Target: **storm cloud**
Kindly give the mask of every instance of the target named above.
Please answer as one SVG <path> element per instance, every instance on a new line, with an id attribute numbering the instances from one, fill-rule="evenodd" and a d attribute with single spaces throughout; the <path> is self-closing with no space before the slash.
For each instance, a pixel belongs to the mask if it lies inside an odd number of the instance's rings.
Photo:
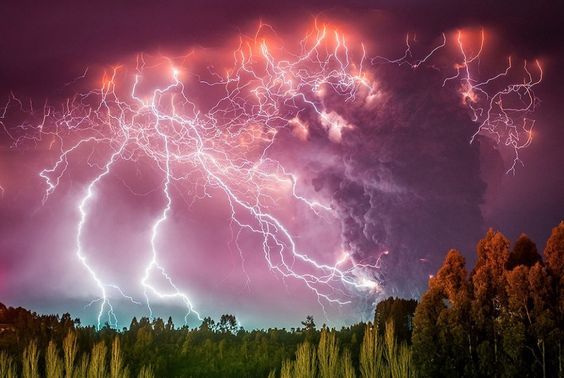
<path id="1" fill-rule="evenodd" d="M 0 63 L 0 95 L 3 101 L 14 93 L 37 104 L 63 102 L 70 87 L 65 85 L 90 68 L 90 72 L 118 63 L 140 52 L 181 54 L 195 47 L 209 52 L 221 49 L 239 33 L 252 33 L 260 21 L 268 22 L 283 36 L 294 36 L 315 19 L 327 19 L 351 33 L 351 44 L 362 39 L 371 55 L 402 56 L 405 33 L 416 33 L 422 52 L 435 44 L 441 33 L 463 28 L 487 28 L 493 46 L 483 64 L 484 69 L 504 64 L 509 54 L 517 59 L 541 59 L 546 77 L 537 94 L 542 101 L 538 113 L 534 143 L 521 155 L 525 163 L 514 176 L 505 174 L 507 163 L 496 144 L 486 137 L 468 143 L 477 128 L 461 98 L 457 82 L 442 86 L 445 73 L 427 65 L 416 69 L 390 64 L 366 66 L 377 85 L 377 96 L 347 101 L 329 93 L 324 100 L 332 124 L 322 122 L 316 114 L 303 112 L 299 117 L 308 127 L 296 123 L 280 134 L 271 152 L 300 176 L 303 193 L 312 193 L 330 203 L 338 216 L 321 220 L 298 211 L 290 217 L 302 246 L 326 261 L 334 261 L 338 243 L 358 261 L 381 265 L 372 274 L 383 286 L 383 294 L 417 297 L 449 248 L 458 248 L 472 260 L 475 242 L 487 227 L 494 226 L 514 238 L 524 231 L 542 245 L 551 227 L 559 222 L 564 211 L 561 189 L 564 185 L 560 161 L 564 133 L 561 89 L 564 85 L 561 20 L 564 6 L 542 1 L 531 4 L 436 1 L 399 1 L 303 2 L 292 1 L 283 3 L 210 1 L 200 6 L 177 0 L 162 4 L 145 2 L 28 4 L 7 1 L 0 9 L 0 51 L 5 52 Z M 9 136 L 0 127 L 0 182 L 4 190 L 0 199 L 0 296 L 11 305 L 23 305 L 40 312 L 70 312 L 92 322 L 92 310 L 83 308 L 97 291 L 85 281 L 72 252 L 77 200 L 88 172 L 84 167 L 74 167 L 73 176 L 45 205 L 41 204 L 43 185 L 37 174 L 44 167 L 48 152 L 31 148 L 14 150 Z M 263 257 L 253 253 L 257 243 L 247 242 L 247 268 L 254 281 L 247 289 L 239 255 L 228 248 L 229 229 L 221 225 L 229 214 L 215 198 L 172 215 L 163 247 L 169 253 L 172 272 L 196 294 L 211 315 L 234 311 L 246 327 L 299 324 L 305 313 L 322 314 L 316 301 L 297 284 L 284 282 L 265 272 Z M 134 197 L 114 176 L 107 187 L 115 191 L 100 193 L 110 200 L 108 208 L 96 207 L 90 226 L 109 235 L 106 241 L 91 235 L 90 243 L 99 259 L 114 256 L 116 247 L 125 251 L 122 259 L 126 263 L 147 252 L 147 230 L 163 199 L 159 196 Z M 116 276 L 128 274 L 137 268 L 116 263 Z M 359 312 L 354 308 L 336 321 L 358 320 Z M 161 313 L 183 315 L 178 309 L 163 305 Z M 108 216 L 128 229 L 113 227 Z M 365 298 L 369 304 L 376 299 L 372 296 Z"/>

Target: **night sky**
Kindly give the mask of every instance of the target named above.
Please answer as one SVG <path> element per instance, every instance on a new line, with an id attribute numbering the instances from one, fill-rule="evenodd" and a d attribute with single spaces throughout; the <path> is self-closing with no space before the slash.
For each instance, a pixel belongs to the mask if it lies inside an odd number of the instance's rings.
<path id="1" fill-rule="evenodd" d="M 206 197 L 199 186 L 180 185 L 172 191 L 175 203 L 158 239 L 162 263 L 203 316 L 234 313 L 245 327 L 296 326 L 308 314 L 333 324 L 351 323 L 367 317 L 374 300 L 387 295 L 417 297 L 449 248 L 459 248 L 472 264 L 475 244 L 490 226 L 513 239 L 526 232 L 542 249 L 551 229 L 564 217 L 564 111 L 563 104 L 564 5 L 560 2 L 475 2 L 366 1 L 280 2 L 248 2 L 216 1 L 194 2 L 68 2 L 27 4 L 8 1 L 0 5 L 0 106 L 15 96 L 24 104 L 20 110 L 12 101 L 1 119 L 0 150 L 0 301 L 13 306 L 20 305 L 42 313 L 69 312 L 89 323 L 95 322 L 98 304 L 84 307 L 100 294 L 74 253 L 79 201 L 95 171 L 86 161 L 103 156 L 104 150 L 84 150 L 71 162 L 57 189 L 43 205 L 45 182 L 38 173 L 52 166 L 57 158 L 45 143 L 26 139 L 16 145 L 13 139 L 33 134 L 42 117 L 29 112 L 30 102 L 36 110 L 48 103 L 58 107 L 74 94 L 99 87 L 103 71 L 120 64 L 132 66 L 141 52 L 153 57 L 180 56 L 192 72 L 227 65 L 240 35 L 253 36 L 261 22 L 268 23 L 291 50 L 316 21 L 336 27 L 358 45 L 363 42 L 369 56 L 402 57 L 407 32 L 417 36 L 413 51 L 424 53 L 441 42 L 441 32 L 449 38 L 444 54 L 417 70 L 393 64 L 366 65 L 382 96 L 379 104 L 368 106 L 345 102 L 338 96 L 326 95 L 324 105 L 347 124 L 337 138 L 308 111 L 300 115 L 310 126 L 308 137 L 300 137 L 293 126 L 282 127 L 267 155 L 300 177 L 299 191 L 331 206 L 332 214 L 319 216 L 281 194 L 274 209 L 309 256 L 332 266 L 345 249 L 358 261 L 379 266 L 361 273 L 378 284 L 379 290 L 345 290 L 344 296 L 352 302 L 344 305 L 325 304 L 325 316 L 315 294 L 298 280 L 283 277 L 268 268 L 256 235 L 241 235 L 240 251 L 234 246 L 228 201 L 213 191 Z M 154 189 L 162 184 L 153 166 L 128 163 L 116 167 L 96 192 L 83 240 L 92 263 L 104 278 L 115 283 L 143 302 L 143 294 L 131 284 L 139 281 L 149 252 L 151 225 L 162 209 L 163 197 Z M 477 128 L 455 85 L 441 86 L 456 61 L 453 36 L 461 29 L 476 44 L 483 28 L 487 40 L 479 61 L 479 74 L 503 71 L 509 55 L 516 66 L 539 59 L 545 77 L 535 89 L 539 107 L 529 117 L 536 120 L 532 145 L 519 151 L 524 166 L 518 165 L 515 174 L 505 174 L 511 163 L 511 151 L 485 134 L 468 143 Z M 111 295 L 122 327 L 132 315 L 147 316 L 147 308 Z M 153 308 L 157 316 L 173 315 L 181 323 L 184 310 L 176 300 L 156 300 Z M 132 68 L 123 72 L 125 78 L 135 75 Z M 205 94 L 199 93 L 202 105 L 209 101 Z"/>

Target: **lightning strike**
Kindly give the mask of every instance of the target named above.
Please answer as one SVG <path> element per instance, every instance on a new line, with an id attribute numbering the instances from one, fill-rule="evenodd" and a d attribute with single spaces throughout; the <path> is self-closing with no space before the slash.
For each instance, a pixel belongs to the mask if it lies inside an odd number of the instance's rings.
<path id="1" fill-rule="evenodd" d="M 109 151 L 102 165 L 90 154 L 87 164 L 98 172 L 88 183 L 76 207 L 79 216 L 75 237 L 76 256 L 90 276 L 101 296 L 91 302 L 100 304 L 97 320 L 99 328 L 104 318 L 113 326 L 119 324 L 112 303 L 114 293 L 136 304 L 140 303 L 115 284 L 106 282 L 90 262 L 88 249 L 83 240 L 91 208 L 96 198 L 96 190 L 115 170 L 120 163 L 148 161 L 161 175 L 160 191 L 165 204 L 151 226 L 150 242 L 140 283 L 148 313 L 152 316 L 151 298 L 176 300 L 186 307 L 186 321 L 192 316 L 202 319 L 195 302 L 167 271 L 159 243 L 177 196 L 220 197 L 228 202 L 232 231 L 244 270 L 244 252 L 237 242 L 242 232 L 260 236 L 261 252 L 268 268 L 284 279 L 291 278 L 300 281 L 314 294 L 325 312 L 325 303 L 340 305 L 350 303 L 354 292 L 377 293 L 383 290 L 376 274 L 387 251 L 380 254 L 373 264 L 358 262 L 346 251 L 333 263 L 318 261 L 300 248 L 290 229 L 276 213 L 276 203 L 283 198 L 306 207 L 316 215 L 333 214 L 331 206 L 320 199 L 310 199 L 303 195 L 297 174 L 287 171 L 283 165 L 268 155 L 281 129 L 290 128 L 297 138 L 307 142 L 310 127 L 300 116 L 313 113 L 332 142 L 340 143 L 344 133 L 354 130 L 354 126 L 327 106 L 327 96 L 337 96 L 347 103 L 358 99 L 373 103 L 378 99 L 377 85 L 365 73 L 366 50 L 363 44 L 354 49 L 341 32 L 317 26 L 300 41 L 300 52 L 294 53 L 273 49 L 263 33 L 274 30 L 262 22 L 254 38 L 240 37 L 238 47 L 233 53 L 233 66 L 225 71 L 208 67 L 208 74 L 194 73 L 176 64 L 173 58 L 155 59 L 138 56 L 134 68 L 122 64 L 102 76 L 101 88 L 73 96 L 59 112 L 45 104 L 36 136 L 22 137 L 39 143 L 46 137 L 50 138 L 49 149 L 58 153 L 54 164 L 38 173 L 45 184 L 43 203 L 57 190 L 71 165 L 81 162 L 81 154 L 87 147 L 99 151 Z M 526 117 L 538 104 L 532 88 L 542 81 L 542 69 L 539 62 L 534 63 L 540 75 L 535 80 L 526 61 L 523 67 L 525 78 L 522 83 L 508 85 L 491 93 L 488 89 L 508 76 L 513 67 L 510 58 L 506 70 L 483 80 L 477 79 L 474 70 L 484 46 L 483 32 L 479 50 L 471 55 L 464 46 L 462 33 L 458 32 L 456 41 L 461 61 L 455 65 L 455 73 L 445 78 L 443 86 L 454 80 L 459 82 L 462 97 L 478 127 L 472 139 L 482 133 L 494 134 L 498 141 L 514 150 L 514 161 L 508 172 L 515 172 L 516 163 L 521 163 L 518 152 L 531 143 L 534 122 Z M 412 43 L 416 40 L 407 34 L 405 54 L 396 60 L 377 56 L 369 61 L 373 64 L 389 63 L 416 69 L 430 62 L 448 43 L 447 37 L 420 58 L 414 58 Z M 218 99 L 210 105 L 197 99 L 198 92 L 206 92 Z M 3 120 L 10 103 L 23 105 L 13 94 L 1 115 Z M 156 285 L 154 276 L 160 276 L 169 287 L 166 291 Z M 155 75 L 161 77 L 159 86 L 148 84 Z M 88 70 L 76 80 L 87 80 Z M 289 190 L 282 191 L 275 189 L 285 185 Z M 20 144 L 23 138 L 12 137 Z M 517 101 L 508 98 L 517 94 Z"/>

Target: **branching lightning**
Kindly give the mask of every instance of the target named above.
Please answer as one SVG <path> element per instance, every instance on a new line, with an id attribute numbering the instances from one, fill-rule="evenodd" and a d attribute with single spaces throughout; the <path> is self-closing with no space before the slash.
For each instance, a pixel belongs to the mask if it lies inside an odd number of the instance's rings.
<path id="1" fill-rule="evenodd" d="M 464 43 L 464 34 L 461 30 L 455 34 L 456 46 L 459 53 L 458 62 L 454 64 L 455 73 L 445 78 L 443 82 L 443 87 L 453 80 L 460 86 L 460 92 L 463 102 L 470 109 L 472 119 L 478 126 L 470 141 L 471 144 L 478 135 L 490 135 L 498 142 L 510 148 L 513 153 L 512 162 L 506 172 L 515 174 L 517 164 L 525 165 L 519 155 L 519 151 L 529 146 L 533 138 L 533 129 L 535 121 L 528 116 L 534 112 L 539 102 L 533 90 L 543 80 L 543 71 L 539 61 L 535 61 L 534 66 L 538 72 L 535 78 L 529 69 L 529 64 L 525 60 L 521 70 L 523 74 L 522 82 L 513 82 L 510 78 L 510 74 L 515 70 L 510 56 L 505 70 L 489 77 L 479 78 L 475 72 L 479 70 L 479 62 L 484 50 L 485 38 L 485 32 L 482 28 L 480 35 L 480 43 L 476 52 L 470 53 Z M 381 62 L 403 65 L 416 69 L 428 61 L 447 45 L 447 36 L 443 33 L 441 42 L 422 58 L 414 59 L 409 33 L 406 37 L 406 50 L 402 57 L 395 59 L 390 59 L 383 57 L 378 57 L 371 59 L 373 64 Z"/>
<path id="2" fill-rule="evenodd" d="M 445 79 L 444 84 L 453 79 L 460 79 L 462 83 L 462 94 L 465 102 L 471 110 L 473 115 L 473 121 L 480 125 L 472 137 L 471 143 L 479 133 L 488 133 L 494 135 L 498 143 L 502 143 L 512 148 L 514 153 L 513 161 L 507 172 L 515 174 L 516 163 L 524 165 L 519 156 L 519 150 L 528 147 L 532 141 L 533 135 L 534 120 L 528 118 L 528 114 L 534 111 L 537 104 L 537 100 L 532 89 L 542 81 L 543 73 L 539 60 L 535 61 L 535 66 L 539 72 L 535 80 L 529 70 L 527 61 L 522 65 L 525 76 L 522 83 L 511 83 L 502 88 L 491 93 L 487 92 L 486 88 L 500 79 L 508 76 L 512 67 L 511 57 L 509 57 L 506 69 L 500 73 L 481 81 L 476 79 L 472 72 L 472 63 L 479 59 L 482 52 L 485 38 L 483 29 L 479 51 L 472 56 L 468 56 L 463 43 L 463 32 L 457 32 L 457 43 L 463 60 L 461 64 L 455 66 L 456 74 Z"/>
<path id="3" fill-rule="evenodd" d="M 114 292 L 134 303 L 140 303 L 115 284 L 104 281 L 88 258 L 90 253 L 83 238 L 97 190 L 121 162 L 129 162 L 156 167 L 161 177 L 162 209 L 152 224 L 147 259 L 140 282 L 149 314 L 153 315 L 151 298 L 176 299 L 186 307 L 186 321 L 190 315 L 202 319 L 191 297 L 175 283 L 162 261 L 165 254 L 159 247 L 160 237 L 178 197 L 221 197 L 228 202 L 236 243 L 241 233 L 248 232 L 260 236 L 262 254 L 270 270 L 283 277 L 299 280 L 314 293 L 322 307 L 327 303 L 341 305 L 350 303 L 350 291 L 378 292 L 382 289 L 374 274 L 387 251 L 370 264 L 358 262 L 346 250 L 334 263 L 320 262 L 299 247 L 290 229 L 276 213 L 277 201 L 290 200 L 307 207 L 315 214 L 332 213 L 331 207 L 318 199 L 310 199 L 301 194 L 299 176 L 286 170 L 282 163 L 270 157 L 269 150 L 281 129 L 292 127 L 306 140 L 309 130 L 304 115 L 314 115 L 333 142 L 338 143 L 346 129 L 354 128 L 326 106 L 325 100 L 329 93 L 348 101 L 373 96 L 376 85 L 366 70 L 366 50 L 362 43 L 351 49 L 344 34 L 317 25 L 301 42 L 299 53 L 291 53 L 281 48 L 273 48 L 265 36 L 273 29 L 262 22 L 256 35 L 250 38 L 241 37 L 237 48 L 233 53 L 233 66 L 223 73 L 210 66 L 206 75 L 192 73 L 175 63 L 175 59 L 138 56 L 135 67 L 119 66 L 103 77 L 101 88 L 77 95 L 67 101 L 60 112 L 45 104 L 41 123 L 36 127 L 37 135 L 23 137 L 37 142 L 49 138 L 49 148 L 58 151 L 55 163 L 38 174 L 46 185 L 43 201 L 56 191 L 72 162 L 83 161 L 86 146 L 106 157 L 102 164 L 89 155 L 87 163 L 98 172 L 88 183 L 77 205 L 79 218 L 76 228 L 76 255 L 98 288 L 100 296 L 91 303 L 99 302 L 98 327 L 106 316 L 110 325 L 118 326 L 111 300 Z M 459 33 L 456 41 L 463 61 L 455 66 L 456 73 L 445 78 L 444 85 L 456 79 L 461 83 L 463 99 L 470 109 L 478 128 L 474 136 L 486 132 L 494 134 L 498 141 L 513 148 L 515 156 L 510 172 L 520 161 L 518 151 L 531 143 L 533 123 L 525 116 L 534 110 L 537 101 L 531 89 L 542 80 L 542 71 L 538 61 L 539 79 L 534 80 L 525 63 L 526 80 L 490 94 L 486 90 L 497 80 L 507 76 L 512 67 L 510 59 L 506 71 L 485 80 L 476 80 L 472 69 L 482 51 L 469 55 L 463 44 L 463 36 Z M 417 68 L 429 62 L 448 42 L 443 33 L 442 42 L 421 58 L 414 60 L 409 34 L 406 39 L 407 49 L 400 59 L 372 58 L 371 63 L 392 63 Z M 524 106 L 505 105 L 505 98 L 515 93 Z M 148 78 L 156 73 L 166 82 L 154 87 Z M 167 289 L 160 288 L 155 282 L 157 275 L 167 283 Z M 4 109 L 4 117 L 9 104 L 20 101 L 13 95 Z M 207 101 L 198 100 L 197 94 L 204 91 Z M 235 243 L 244 265 L 243 250 Z M 211 104 L 205 103 L 213 97 L 218 99 Z M 79 79 L 87 78 L 88 69 Z M 14 136 L 18 144 L 23 140 Z"/>

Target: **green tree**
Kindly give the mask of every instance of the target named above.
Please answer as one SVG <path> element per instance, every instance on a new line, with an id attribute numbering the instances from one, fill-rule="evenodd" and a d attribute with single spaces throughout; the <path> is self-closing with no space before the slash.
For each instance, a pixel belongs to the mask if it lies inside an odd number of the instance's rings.
<path id="1" fill-rule="evenodd" d="M 321 332 L 320 339 L 317 350 L 317 355 L 319 363 L 319 370 L 321 378 L 333 378 L 339 376 L 339 346 L 335 332 L 330 332 L 325 326 Z"/>
<path id="2" fill-rule="evenodd" d="M 289 359 L 285 359 L 282 363 L 280 375 L 280 378 L 293 378 L 295 377 L 294 372 L 294 363 Z"/>
<path id="3" fill-rule="evenodd" d="M 74 366 L 77 354 L 77 346 L 76 333 L 73 331 L 69 331 L 65 337 L 63 341 L 63 359 L 65 374 L 65 378 L 73 378 Z"/>
<path id="4" fill-rule="evenodd" d="M 129 372 L 127 368 L 124 363 L 121 348 L 120 340 L 118 336 L 115 336 L 112 345 L 111 355 L 110 362 L 110 378 L 125 378 L 129 376 Z"/>
<path id="5" fill-rule="evenodd" d="M 39 354 L 37 344 L 35 340 L 31 340 L 23 352 L 22 363 L 22 374 L 24 378 L 39 378 L 39 366 L 38 368 Z"/>
<path id="6" fill-rule="evenodd" d="M 81 357 L 79 361 L 77 366 L 74 367 L 73 377 L 78 378 L 86 378 L 88 377 L 88 373 L 90 358 L 88 353 L 84 353 Z"/>
<path id="7" fill-rule="evenodd" d="M 163 320 L 161 319 L 163 318 L 157 318 L 153 320 L 152 329 L 154 330 L 155 334 L 159 335 L 163 333 L 165 329 L 165 325 Z"/>
<path id="8" fill-rule="evenodd" d="M 5 351 L 0 351 L 0 377 L 7 378 L 17 378 L 16 368 L 16 364 L 13 358 Z"/>
<path id="9" fill-rule="evenodd" d="M 446 307 L 443 301 L 444 297 L 441 289 L 438 285 L 432 284 L 435 279 L 433 276 L 430 280 L 429 289 L 424 293 L 418 306 L 417 306 L 414 318 L 413 345 L 414 360 L 422 377 L 441 377 L 442 356 L 442 348 L 438 343 L 440 331 L 438 324 L 438 320 L 442 310 Z"/>
<path id="10" fill-rule="evenodd" d="M 307 331 L 311 331 L 315 330 L 316 324 L 315 324 L 313 316 L 309 315 L 306 318 L 306 320 L 301 322 L 301 323 Z"/>
<path id="11" fill-rule="evenodd" d="M 381 376 L 383 367 L 383 345 L 380 340 L 379 334 L 375 326 L 369 323 L 365 327 L 363 341 L 360 348 L 360 370 L 362 378 L 371 378 Z"/>
<path id="12" fill-rule="evenodd" d="M 376 307 L 374 323 L 381 334 L 383 334 L 387 321 L 392 321 L 395 327 L 394 332 L 396 337 L 399 342 L 405 341 L 410 342 L 411 340 L 413 324 L 413 319 L 415 311 L 417 305 L 417 301 L 413 299 L 407 299 L 390 297 L 379 302 Z"/>
<path id="13" fill-rule="evenodd" d="M 391 320 L 386 323 L 385 330 L 385 356 L 387 364 L 387 371 L 385 375 L 394 378 L 402 378 L 414 376 L 414 371 L 411 365 L 411 352 L 405 343 L 398 345 L 397 339 L 395 335 L 395 329 L 392 321 Z"/>
<path id="14" fill-rule="evenodd" d="M 63 378 L 63 361 L 59 355 L 59 351 L 54 341 L 52 339 L 48 344 L 45 356 L 45 369 L 47 378 Z"/>
<path id="15" fill-rule="evenodd" d="M 356 378 L 356 371 L 353 364 L 350 350 L 346 347 L 341 355 L 340 364 L 341 372 L 341 376 L 344 378 Z"/>
<path id="16" fill-rule="evenodd" d="M 206 331 L 210 332 L 214 330 L 215 328 L 215 323 L 211 317 L 205 317 L 202 322 L 199 328 L 201 332 L 202 331 Z"/>
<path id="17" fill-rule="evenodd" d="M 317 364 L 316 351 L 314 346 L 307 341 L 306 341 L 298 346 L 296 353 L 296 359 L 294 365 L 294 377 L 299 378 L 315 378 L 317 374 Z"/>
<path id="18" fill-rule="evenodd" d="M 167 331 L 173 331 L 175 328 L 173 321 L 171 316 L 169 316 L 165 327 Z"/>
<path id="19" fill-rule="evenodd" d="M 139 327 L 139 323 L 136 317 L 134 316 L 130 324 L 129 330 L 133 332 L 136 332 L 138 327 Z"/>
<path id="20" fill-rule="evenodd" d="M 235 315 L 225 314 L 220 316 L 220 320 L 218 324 L 218 328 L 220 332 L 226 333 L 226 332 L 234 334 L 237 330 L 237 321 Z"/>
<path id="21" fill-rule="evenodd" d="M 91 352 L 90 361 L 87 374 L 88 378 L 105 378 L 107 374 L 107 370 L 106 359 L 107 349 L 106 345 L 103 340 L 94 345 Z"/>

